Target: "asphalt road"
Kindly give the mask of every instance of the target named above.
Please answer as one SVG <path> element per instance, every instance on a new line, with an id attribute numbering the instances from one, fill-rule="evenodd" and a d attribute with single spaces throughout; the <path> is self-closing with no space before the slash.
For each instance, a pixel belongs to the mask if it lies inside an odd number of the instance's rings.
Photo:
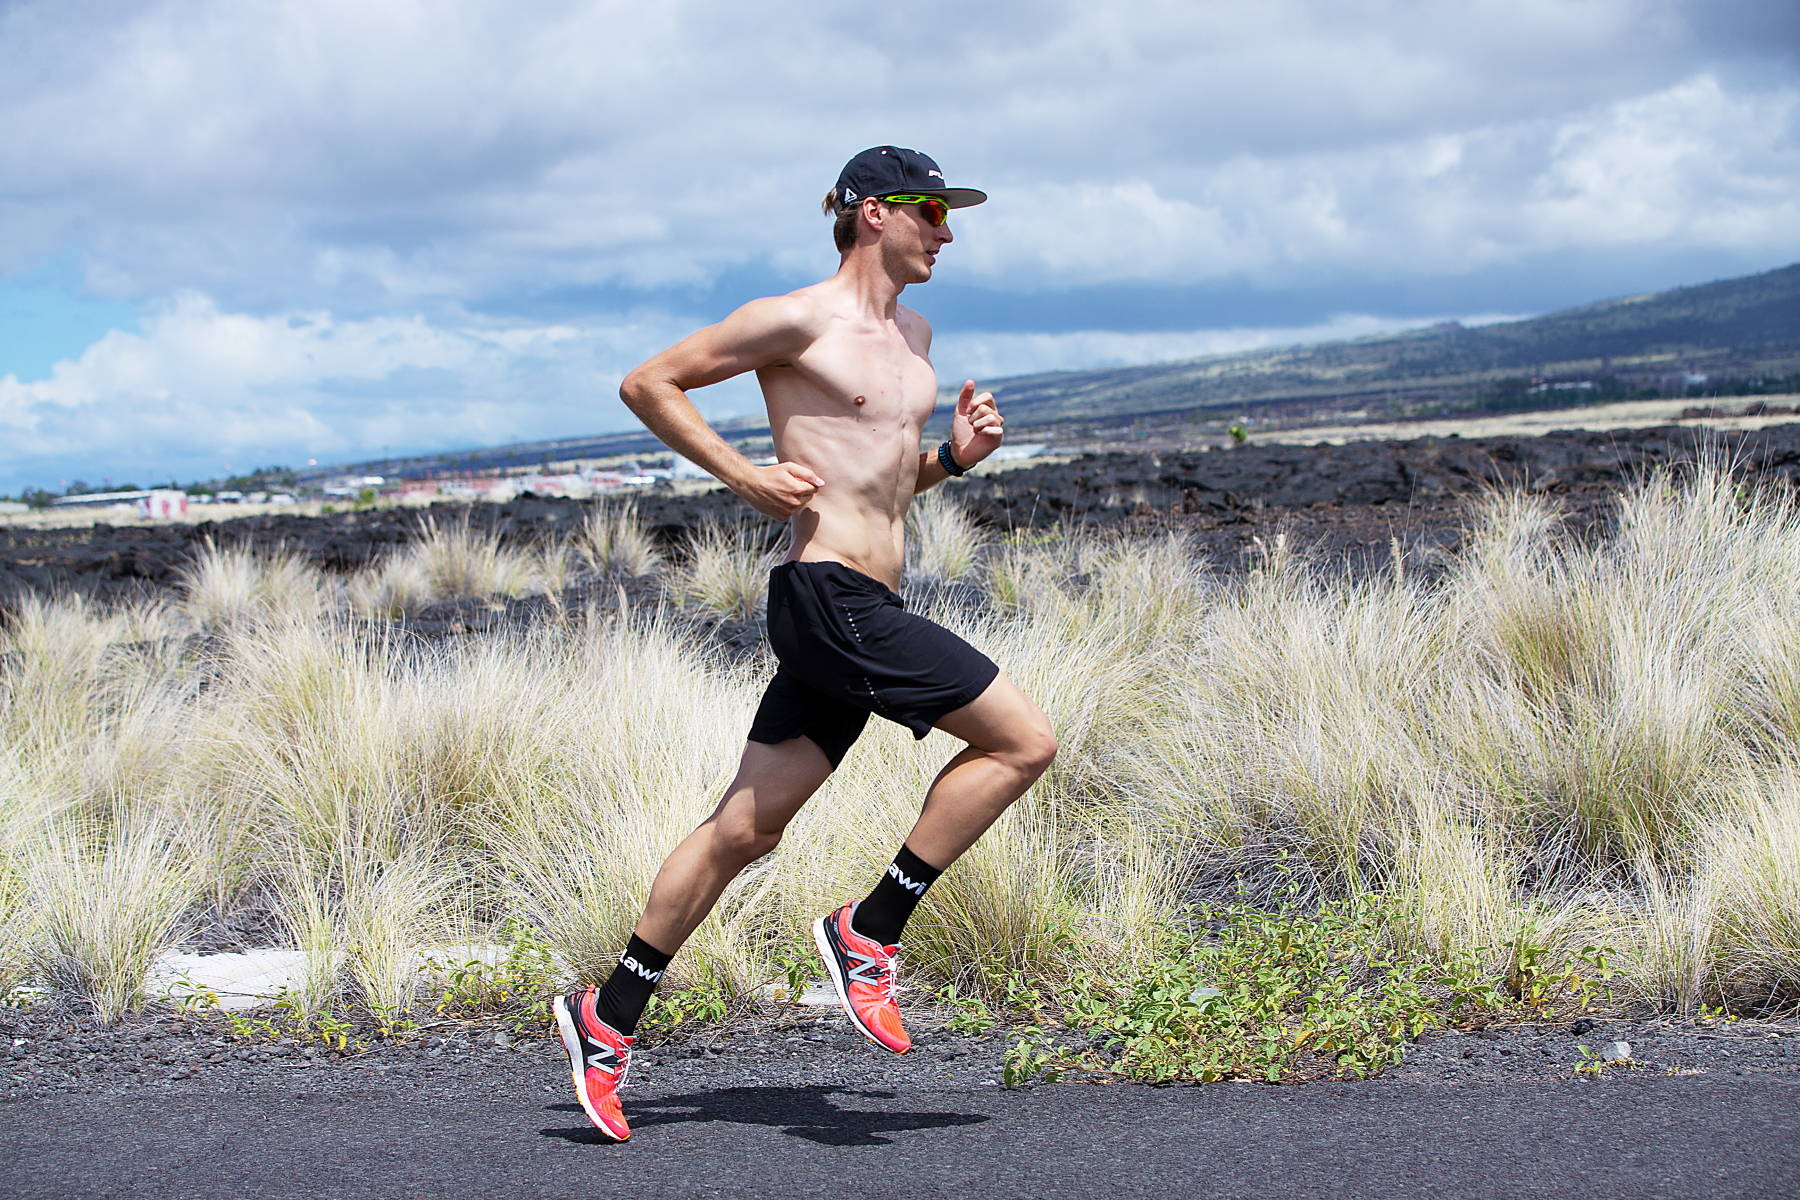
<path id="1" fill-rule="evenodd" d="M 629 1089 L 635 1137 L 626 1145 L 600 1143 L 571 1099 L 559 1062 L 524 1055 L 447 1089 L 395 1072 L 347 1083 L 300 1076 L 187 1080 L 179 1086 L 86 1091 L 0 1103 L 0 1197 L 362 1198 L 799 1196 L 932 1198 L 1170 1197 L 1472 1200 L 1529 1197 L 1727 1198 L 1800 1196 L 1800 1074 L 1622 1075 L 1601 1079 L 1321 1084 L 1287 1087 L 1228 1084 L 1179 1088 L 1065 1085 L 1009 1091 L 975 1082 L 906 1089 L 836 1084 Z"/>

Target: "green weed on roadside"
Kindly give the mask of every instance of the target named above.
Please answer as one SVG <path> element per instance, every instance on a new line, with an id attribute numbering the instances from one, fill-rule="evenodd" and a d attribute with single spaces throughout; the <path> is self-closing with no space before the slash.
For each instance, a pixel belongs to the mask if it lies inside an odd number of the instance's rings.
<path id="1" fill-rule="evenodd" d="M 1609 1059 L 1585 1044 L 1577 1045 L 1579 1059 L 1571 1068 L 1572 1077 L 1601 1078 L 1609 1071 L 1641 1069 L 1644 1064 L 1634 1058 Z M 1677 1068 L 1671 1068 L 1669 1074 L 1681 1074 Z"/>
<path id="2" fill-rule="evenodd" d="M 506 948 L 493 963 L 472 957 L 453 962 L 426 955 L 422 966 L 436 981 L 427 1014 L 423 1005 L 403 1006 L 373 1003 L 333 1010 L 309 1009 L 298 994 L 283 987 L 266 1008 L 244 1013 L 225 1008 L 217 990 L 184 977 L 171 986 L 169 994 L 181 1014 L 221 1021 L 230 1035 L 240 1040 L 316 1044 L 341 1052 L 366 1049 L 379 1041 L 404 1041 L 428 1028 L 420 1017 L 430 1015 L 429 1027 L 498 1023 L 516 1036 L 541 1031 L 548 1019 L 548 998 L 559 978 L 551 950 L 529 927 L 511 924 L 502 930 Z"/>
<path id="3" fill-rule="evenodd" d="M 343 1016 L 328 1012 L 308 1012 L 296 996 L 285 988 L 278 991 L 265 1013 L 247 1014 L 224 1008 L 218 991 L 184 977 L 171 986 L 170 994 L 181 1014 L 202 1019 L 218 1019 L 231 1036 L 241 1041 L 301 1044 L 316 1044 L 342 1053 L 369 1048 L 370 1041 L 364 1030 Z"/>
<path id="4" fill-rule="evenodd" d="M 1388 915 L 1380 895 L 1324 904 L 1314 911 L 1266 910 L 1244 904 L 1199 910 L 1168 932 L 1146 957 L 1118 972 L 1078 971 L 1058 993 L 1053 1014 L 1040 1003 L 1022 1006 L 1035 1023 L 1017 1031 L 1003 1065 L 1008 1085 L 1076 1073 L 1146 1082 L 1244 1080 L 1271 1082 L 1370 1076 L 1402 1060 L 1405 1046 L 1431 1027 L 1487 1023 L 1500 1013 L 1540 1014 L 1570 1006 L 1587 1009 L 1605 995 L 1611 970 L 1605 948 L 1589 946 L 1556 970 L 1549 966 L 1550 950 L 1525 942 L 1508 947 L 1513 970 L 1498 986 L 1483 963 L 1488 948 L 1474 948 L 1442 962 L 1399 956 L 1387 942 Z M 1014 994 L 1034 1002 L 1040 999 L 1021 983 Z"/>
<path id="5" fill-rule="evenodd" d="M 723 1025 L 741 1006 L 747 995 L 732 992 L 716 974 L 708 970 L 701 979 L 688 987 L 652 996 L 639 1023 L 636 1036 L 641 1043 L 654 1044 L 696 1028 Z"/>
<path id="6" fill-rule="evenodd" d="M 506 950 L 493 964 L 474 958 L 446 965 L 428 957 L 426 965 L 439 973 L 440 979 L 432 1011 L 443 1019 L 471 1021 L 497 1019 L 516 1036 L 541 1029 L 549 1018 L 548 995 L 555 990 L 558 974 L 552 950 L 532 929 L 520 923 L 503 928 Z"/>
<path id="7" fill-rule="evenodd" d="M 702 965 L 699 976 L 685 986 L 656 992 L 650 999 L 636 1032 L 640 1044 L 653 1044 L 703 1029 L 721 1026 L 753 1012 L 758 994 L 767 994 L 778 1005 L 799 1003 L 816 973 L 818 955 L 809 936 L 769 947 L 766 961 L 771 972 L 746 988 L 736 989 L 710 965 Z"/>
<path id="8" fill-rule="evenodd" d="M 945 1026 L 951 1032 L 964 1035 L 980 1035 L 989 1032 L 998 1023 L 998 1019 L 986 1003 L 978 996 L 962 995 L 953 983 L 938 991 L 936 999 L 949 1005 L 955 1010 Z"/>

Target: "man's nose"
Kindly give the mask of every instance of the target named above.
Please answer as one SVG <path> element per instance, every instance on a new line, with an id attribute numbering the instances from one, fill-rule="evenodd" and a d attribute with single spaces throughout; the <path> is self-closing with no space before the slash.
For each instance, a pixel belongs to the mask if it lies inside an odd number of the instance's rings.
<path id="1" fill-rule="evenodd" d="M 941 244 L 946 244 L 954 240 L 953 234 L 947 222 L 945 225 L 936 228 L 934 232 L 937 234 Z"/>

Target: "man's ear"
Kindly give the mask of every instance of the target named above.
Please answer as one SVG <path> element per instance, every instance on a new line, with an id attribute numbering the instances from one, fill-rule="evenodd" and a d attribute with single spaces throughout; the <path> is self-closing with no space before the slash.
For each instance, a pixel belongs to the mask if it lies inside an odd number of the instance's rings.
<path id="1" fill-rule="evenodd" d="M 878 199 L 874 197 L 865 197 L 861 202 L 863 219 L 878 232 L 883 228 L 885 221 L 891 210 Z"/>

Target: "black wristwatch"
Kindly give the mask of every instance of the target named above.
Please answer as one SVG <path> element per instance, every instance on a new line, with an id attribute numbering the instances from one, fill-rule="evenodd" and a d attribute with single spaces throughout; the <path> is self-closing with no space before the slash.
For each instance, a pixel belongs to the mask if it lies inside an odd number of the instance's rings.
<path id="1" fill-rule="evenodd" d="M 937 458 L 939 463 L 948 474 L 960 477 L 966 473 L 966 469 L 957 465 L 951 453 L 950 441 L 946 440 L 937 448 Z"/>

